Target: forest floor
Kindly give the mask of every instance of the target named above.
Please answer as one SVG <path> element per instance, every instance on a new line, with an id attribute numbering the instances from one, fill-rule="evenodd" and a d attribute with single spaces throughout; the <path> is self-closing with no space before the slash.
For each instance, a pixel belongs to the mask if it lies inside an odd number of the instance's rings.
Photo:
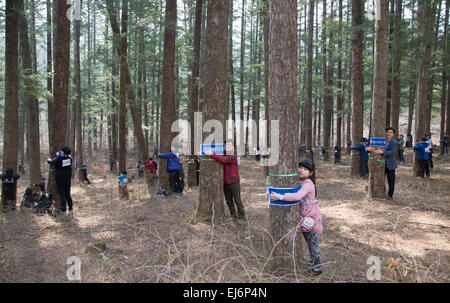
<path id="1" fill-rule="evenodd" d="M 216 225 L 199 223 L 194 226 L 188 222 L 198 197 L 198 187 L 185 190 L 183 197 L 170 197 L 166 200 L 156 199 L 156 186 L 150 198 L 143 179 L 136 179 L 129 185 L 130 201 L 119 200 L 116 176 L 107 172 L 107 161 L 103 158 L 104 167 L 88 165 L 91 185 L 72 184 L 75 217 L 58 219 L 47 215 L 37 217 L 28 210 L 0 214 L 0 282 L 67 282 L 68 258 L 74 256 L 81 258 L 81 282 L 368 282 L 367 273 L 369 269 L 368 258 L 374 256 L 381 260 L 381 282 L 450 282 L 449 204 L 450 200 L 450 157 L 434 157 L 435 168 L 430 179 L 423 180 L 412 176 L 412 151 L 406 150 L 407 165 L 399 167 L 394 200 L 369 201 L 367 197 L 367 180 L 349 178 L 349 158 L 345 155 L 340 164 L 316 161 L 318 197 L 323 218 L 324 232 L 319 238 L 322 251 L 323 274 L 317 277 L 308 275 L 304 270 L 292 270 L 282 275 L 272 275 L 263 270 L 267 261 L 268 227 L 268 204 L 265 198 L 266 181 L 262 167 L 249 160 L 244 160 L 240 168 L 242 197 L 247 217 L 247 225 L 236 225 L 231 219 Z M 26 174 L 19 182 L 18 197 L 19 202 L 28 182 Z M 302 240 L 304 256 L 298 259 L 302 269 L 308 257 L 306 243 Z M 134 164 L 130 171 L 137 171 Z"/>

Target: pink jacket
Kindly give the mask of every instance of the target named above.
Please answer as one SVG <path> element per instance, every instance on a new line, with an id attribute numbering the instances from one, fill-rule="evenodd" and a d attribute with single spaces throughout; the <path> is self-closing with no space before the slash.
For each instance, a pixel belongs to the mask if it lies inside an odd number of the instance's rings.
<path id="1" fill-rule="evenodd" d="M 308 178 L 301 183 L 302 185 L 301 189 L 297 193 L 289 194 L 285 194 L 284 201 L 297 201 L 301 200 L 300 207 L 300 215 L 302 218 L 309 217 L 314 219 L 315 223 L 311 231 L 318 234 L 321 234 L 323 230 L 322 220 L 320 211 L 317 200 L 315 200 L 315 186 L 313 182 Z"/>

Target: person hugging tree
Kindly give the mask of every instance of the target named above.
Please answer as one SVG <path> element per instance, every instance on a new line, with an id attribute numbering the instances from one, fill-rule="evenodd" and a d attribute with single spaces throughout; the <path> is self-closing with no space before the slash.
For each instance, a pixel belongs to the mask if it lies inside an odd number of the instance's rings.
<path id="1" fill-rule="evenodd" d="M 210 151 L 206 151 L 205 154 L 211 156 L 211 158 L 223 164 L 224 164 L 224 193 L 227 205 L 228 205 L 232 219 L 236 221 L 239 224 L 245 224 L 245 212 L 243 204 L 241 200 L 240 191 L 240 179 L 238 165 L 238 158 L 234 151 L 234 144 L 232 139 L 227 139 L 225 147 L 225 156 L 220 156 L 215 154 Z"/>
<path id="2" fill-rule="evenodd" d="M 307 159 L 300 162 L 298 170 L 301 188 L 297 193 L 288 193 L 281 195 L 273 192 L 270 197 L 274 201 L 289 201 L 291 202 L 300 201 L 300 219 L 299 226 L 308 245 L 311 258 L 310 263 L 306 268 L 308 273 L 312 273 L 319 276 L 322 272 L 321 263 L 321 252 L 318 240 L 318 235 L 322 233 L 323 228 L 321 215 L 317 199 L 316 201 L 317 192 L 315 184 L 315 165 L 311 160 Z"/>
<path id="3" fill-rule="evenodd" d="M 12 211 L 16 209 L 17 180 L 20 178 L 20 174 L 14 174 L 13 168 L 8 168 L 4 174 L 0 174 L 0 178 L 2 181 L 2 192 L 3 208 L 3 212 L 8 212 L 8 206 L 10 206 Z"/>

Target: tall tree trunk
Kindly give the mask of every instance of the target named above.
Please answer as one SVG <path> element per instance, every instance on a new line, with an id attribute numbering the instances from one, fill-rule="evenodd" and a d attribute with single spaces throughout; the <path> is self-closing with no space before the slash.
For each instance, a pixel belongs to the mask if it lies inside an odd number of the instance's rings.
<path id="1" fill-rule="evenodd" d="M 351 70 L 352 110 L 352 145 L 355 146 L 359 145 L 363 136 L 363 109 L 364 91 L 363 68 L 363 43 L 364 29 L 362 28 L 363 20 L 364 2 L 361 0 L 352 0 L 352 36 L 351 40 L 352 58 Z M 360 159 L 360 155 L 358 151 L 352 149 L 351 156 L 351 176 L 356 177 L 360 176 L 361 166 Z"/>
<path id="2" fill-rule="evenodd" d="M 343 54 L 342 49 L 342 42 L 343 38 L 342 27 L 342 0 L 338 0 L 339 22 L 338 26 L 339 30 L 338 35 L 338 51 L 337 74 L 337 106 L 336 135 L 336 144 L 340 149 L 343 145 L 343 142 L 341 142 L 342 138 L 343 106 L 343 90 L 342 67 L 342 58 Z"/>
<path id="3" fill-rule="evenodd" d="M 379 138 L 385 136 L 386 121 L 387 75 L 388 65 L 389 31 L 389 0 L 380 0 L 380 5 L 379 18 L 375 23 L 375 33 L 374 68 L 374 77 L 372 103 L 372 135 Z M 369 169 L 370 173 L 369 180 L 369 198 L 385 198 L 385 166 L 382 162 L 378 161 L 382 159 L 382 155 L 372 155 L 372 159 L 369 160 Z"/>
<path id="4" fill-rule="evenodd" d="M 427 105 L 427 94 L 428 90 L 431 55 L 432 49 L 433 31 L 436 7 L 434 2 L 427 0 L 423 2 L 419 2 L 419 28 L 423 42 L 420 46 L 419 55 L 419 72 L 417 81 L 416 102 L 416 126 L 415 131 L 416 135 L 415 142 L 418 143 L 420 138 L 426 133 L 427 111 L 426 112 Z M 415 152 L 413 172 L 414 176 L 420 176 L 420 165 L 417 156 Z"/>
<path id="5" fill-rule="evenodd" d="M 6 0 L 5 41 L 5 103 L 4 112 L 9 114 L 4 114 L 3 147 L 3 173 L 10 167 L 17 173 L 18 161 L 18 111 L 19 107 L 18 88 L 19 79 L 18 62 L 18 22 L 17 1 L 13 0 Z M 2 194 L 2 204 L 6 202 Z"/>
<path id="6" fill-rule="evenodd" d="M 59 89 L 53 90 L 53 105 L 52 107 L 53 113 L 59 113 L 53 115 L 52 136 L 50 139 L 50 157 L 54 157 L 56 153 L 66 142 L 66 128 L 68 105 L 68 100 L 70 68 L 70 22 L 66 14 L 70 6 L 64 1 L 58 1 L 56 12 L 56 32 L 54 42 L 55 49 L 54 72 L 54 87 Z M 57 208 L 61 207 L 59 197 L 56 193 L 54 174 L 50 170 L 48 180 L 48 191 L 54 195 Z"/>
<path id="7" fill-rule="evenodd" d="M 53 93 L 53 79 L 52 75 L 53 65 L 53 54 L 52 31 L 52 23 L 53 25 L 52 10 L 53 6 L 52 4 L 52 0 L 47 0 L 46 4 L 47 14 L 47 89 L 48 95 L 47 99 L 48 115 L 48 138 L 50 139 L 52 136 L 52 127 L 53 123 L 52 118 L 53 116 L 52 111 L 52 107 L 53 101 L 51 97 Z M 49 145 L 49 153 L 51 151 Z"/>
<path id="8" fill-rule="evenodd" d="M 162 153 L 168 153 L 171 149 L 171 144 L 173 137 L 171 130 L 172 123 L 176 120 L 174 87 L 175 75 L 175 51 L 176 31 L 177 9 L 176 0 L 166 0 L 166 15 L 164 39 L 164 52 L 163 71 L 161 109 L 160 138 L 160 147 L 159 151 Z M 160 186 L 165 188 L 171 191 L 169 184 L 169 175 L 167 169 L 167 159 L 160 158 L 159 178 Z"/>
<path id="9" fill-rule="evenodd" d="M 77 113 L 76 128 L 76 151 L 77 153 L 76 158 L 78 162 L 78 181 L 80 182 L 84 180 L 82 168 L 84 164 L 83 149 L 82 118 L 81 101 L 82 97 L 81 92 L 81 71 L 80 48 L 81 24 L 81 20 L 75 20 L 74 23 L 75 40 L 74 51 L 74 72 L 75 98 L 76 98 L 75 107 Z M 80 12 L 82 7 L 82 1 L 80 1 Z"/>
<path id="10" fill-rule="evenodd" d="M 117 48 L 113 47 L 112 60 L 112 66 L 111 89 L 111 111 L 112 109 L 111 126 L 112 154 L 110 155 L 110 159 L 115 160 L 113 168 L 114 172 L 117 168 L 118 152 L 118 140 L 119 142 L 118 133 L 118 122 L 117 101 L 117 96 L 116 83 L 115 78 L 119 75 L 118 66 L 118 62 L 119 60 L 116 49 Z"/>
<path id="11" fill-rule="evenodd" d="M 240 111 L 240 117 L 241 123 L 242 123 L 240 131 L 241 135 L 244 130 L 244 83 L 245 79 L 244 70 L 245 45 L 245 29 L 246 25 L 245 6 L 246 0 L 242 1 L 241 25 L 241 35 L 240 58 Z M 246 142 L 245 140 L 244 138 L 244 142 Z M 239 143 L 242 144 L 242 142 Z"/>
<path id="12" fill-rule="evenodd" d="M 325 96 L 326 100 L 326 104 L 324 107 L 324 125 L 323 123 L 324 131 L 324 146 L 328 151 L 329 147 L 333 148 L 332 143 L 332 139 L 330 142 L 330 138 L 334 134 L 333 129 L 334 125 L 333 121 L 334 103 L 334 91 L 333 87 L 334 63 L 333 55 L 334 51 L 334 32 L 333 28 L 329 28 L 329 42 L 327 48 L 328 63 L 327 70 L 328 74 L 327 79 L 326 91 Z M 327 20 L 327 25 L 333 24 L 334 20 L 334 10 L 333 8 L 334 4 L 334 0 L 332 0 L 330 10 L 330 16 Z"/>
<path id="13" fill-rule="evenodd" d="M 443 52 L 444 56 L 443 65 L 442 79 L 441 94 L 441 106 L 440 113 L 441 117 L 440 124 L 440 140 L 444 139 L 444 135 L 448 135 L 445 128 L 445 118 L 446 110 L 445 112 L 446 104 L 446 95 L 450 93 L 446 90 L 447 84 L 447 67 L 446 63 L 450 62 L 449 61 L 448 46 L 448 24 L 449 14 L 450 0 L 446 0 L 446 6 L 444 26 L 443 45 Z M 440 155 L 444 154 L 444 149 L 443 142 L 441 140 L 440 148 Z M 447 107 L 450 107 L 450 104 L 447 104 Z"/>
<path id="14" fill-rule="evenodd" d="M 119 118 L 119 161 L 118 161 L 120 173 L 126 170 L 126 166 L 127 161 L 126 157 L 127 151 L 127 135 L 126 131 L 127 101 L 127 76 L 126 72 L 127 64 L 128 47 L 127 43 L 128 27 L 128 1 L 122 1 L 121 34 L 120 59 L 120 90 L 119 95 L 120 95 Z"/>
<path id="15" fill-rule="evenodd" d="M 136 105 L 136 96 L 134 91 L 128 64 L 126 60 L 126 54 L 122 53 L 122 49 L 126 49 L 126 34 L 127 30 L 128 0 L 123 0 L 122 23 L 122 43 L 120 47 L 115 42 L 115 47 L 117 51 L 118 55 L 121 59 L 122 66 L 121 67 L 125 76 L 126 81 L 127 93 L 126 97 L 128 98 L 130 111 L 134 128 L 134 134 L 137 140 L 139 152 L 142 158 L 138 160 L 143 161 L 149 159 L 148 150 L 146 147 L 144 133 L 142 129 L 140 113 Z M 120 30 L 112 0 L 107 0 L 107 9 L 113 33 L 117 38 L 120 34 Z M 146 185 L 150 195 L 151 192 L 151 176 L 149 170 L 144 170 Z"/>
<path id="16" fill-rule="evenodd" d="M 313 145 L 312 132 L 312 80 L 313 72 L 312 74 L 313 54 L 313 43 L 314 7 L 314 0 L 309 0 L 308 38 L 307 49 L 307 56 L 306 79 L 306 93 L 305 114 L 305 118 L 306 142 L 306 149 L 311 150 Z"/>
<path id="17" fill-rule="evenodd" d="M 40 182 L 41 175 L 40 164 L 40 155 L 39 114 L 36 110 L 36 104 L 33 102 L 37 102 L 36 98 L 33 96 L 36 86 L 35 80 L 33 78 L 34 73 L 32 64 L 32 57 L 29 40 L 28 31 L 28 24 L 24 8 L 24 0 L 20 0 L 17 2 L 19 13 L 20 48 L 22 63 L 22 69 L 24 77 L 24 99 L 27 116 L 27 145 L 30 164 L 30 184 L 36 184 Z"/>
<path id="18" fill-rule="evenodd" d="M 194 145 L 194 121 L 194 116 L 195 112 L 198 112 L 199 87 L 200 59 L 201 32 L 203 1 L 204 0 L 196 0 L 195 16 L 194 27 L 193 51 L 192 70 L 192 83 L 191 96 L 190 101 L 188 105 L 189 117 L 189 121 L 191 129 L 191 155 L 194 156 L 200 147 Z"/>
<path id="19" fill-rule="evenodd" d="M 407 131 L 407 135 L 412 134 L 412 124 L 414 112 L 415 103 L 415 99 L 416 83 L 411 83 L 410 85 L 408 101 L 408 118 Z"/>
<path id="20" fill-rule="evenodd" d="M 323 119 L 322 135 L 323 145 L 325 149 L 325 153 L 323 156 L 323 160 L 328 160 L 329 154 L 328 155 L 329 147 L 329 140 L 330 120 L 328 119 L 330 111 L 328 107 L 329 105 L 329 99 L 328 95 L 329 91 L 328 89 L 327 57 L 327 29 L 326 22 L 327 18 L 326 14 L 327 10 L 326 0 L 323 0 L 322 17 L 322 33 L 321 40 L 322 48 L 322 74 L 323 88 L 324 92 L 322 100 L 322 115 L 323 113 L 322 121 Z M 326 134 L 328 129 L 328 135 Z"/>
<path id="21" fill-rule="evenodd" d="M 395 12 L 393 46 L 392 44 L 393 56 L 392 71 L 391 110 L 391 121 L 390 125 L 396 130 L 396 134 L 395 138 L 397 138 L 399 131 L 400 100 L 401 87 L 400 84 L 400 66 L 402 54 L 402 49 L 400 43 L 401 34 L 402 14 L 402 0 L 395 0 Z"/>
<path id="22" fill-rule="evenodd" d="M 269 108 L 270 110 L 269 103 L 269 70 L 270 66 L 269 59 L 269 38 L 270 28 L 269 5 L 269 0 L 262 0 L 263 9 L 263 16 L 262 14 L 263 22 L 264 48 L 264 69 L 265 103 L 265 117 L 266 123 L 269 123 Z M 267 142 L 271 142 L 271 136 L 270 129 L 267 124 L 266 132 L 267 134 Z M 269 166 L 264 166 L 264 171 L 267 176 L 269 172 Z"/>
<path id="23" fill-rule="evenodd" d="M 227 105 L 230 98 L 231 101 L 231 106 L 232 120 L 234 124 L 236 120 L 235 112 L 236 108 L 235 107 L 236 103 L 235 96 L 234 73 L 233 60 L 233 0 L 229 0 L 230 5 L 229 12 L 229 19 L 228 42 L 228 56 L 227 54 L 228 60 L 229 86 L 227 92 L 229 93 L 229 97 L 227 100 Z M 235 143 L 236 138 L 235 129 L 233 126 L 232 131 L 233 132 L 232 137 Z M 228 111 L 226 117 L 226 120 L 228 120 Z M 226 128 L 224 129 L 226 136 L 227 134 Z"/>
<path id="24" fill-rule="evenodd" d="M 270 47 L 269 89 L 270 121 L 280 120 L 279 145 L 279 160 L 277 165 L 269 168 L 270 173 L 280 175 L 292 174 L 296 170 L 298 154 L 298 133 L 299 127 L 297 85 L 297 0 L 270 0 Z M 292 261 L 299 258 L 301 251 L 300 232 L 295 232 L 298 224 L 300 211 L 298 206 L 285 207 L 269 206 L 269 233 L 271 237 L 269 265 L 268 269 L 271 273 L 277 270 L 285 270 L 293 267 Z M 292 188 L 298 185 L 298 179 L 294 177 L 277 177 L 272 179 L 271 186 L 276 187 Z"/>
<path id="25" fill-rule="evenodd" d="M 203 113 L 205 121 L 213 120 L 217 120 L 225 127 L 225 117 L 227 81 L 227 40 L 228 34 L 229 0 L 221 1 L 208 1 L 207 12 L 206 43 L 205 74 L 205 97 L 203 103 Z M 204 221 L 213 222 L 221 222 L 225 215 L 222 191 L 223 191 L 223 164 L 216 161 L 202 161 L 202 172 L 200 175 L 200 188 L 199 199 L 193 217 L 193 222 L 200 222 Z M 222 142 L 214 142 L 219 145 Z"/>

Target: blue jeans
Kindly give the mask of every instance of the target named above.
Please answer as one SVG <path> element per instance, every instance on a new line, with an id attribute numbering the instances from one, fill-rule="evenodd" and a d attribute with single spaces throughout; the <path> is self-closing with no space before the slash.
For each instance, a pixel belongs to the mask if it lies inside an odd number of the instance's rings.
<path id="1" fill-rule="evenodd" d="M 362 177 L 364 177 L 368 174 L 369 170 L 368 165 L 368 159 L 364 159 L 362 158 L 360 159 L 361 165 L 361 171 Z"/>
<path id="2" fill-rule="evenodd" d="M 311 258 L 310 261 L 310 266 L 307 268 L 310 269 L 314 272 L 318 272 L 322 271 L 322 269 L 320 265 L 321 263 L 321 252 L 318 240 L 318 234 L 311 232 L 303 232 L 303 235 L 308 245 L 309 250 Z"/>
<path id="3" fill-rule="evenodd" d="M 404 159 L 404 150 L 400 150 L 400 148 L 398 151 L 399 155 L 400 160 L 401 158 L 401 162 L 402 162 L 406 161 Z"/>

